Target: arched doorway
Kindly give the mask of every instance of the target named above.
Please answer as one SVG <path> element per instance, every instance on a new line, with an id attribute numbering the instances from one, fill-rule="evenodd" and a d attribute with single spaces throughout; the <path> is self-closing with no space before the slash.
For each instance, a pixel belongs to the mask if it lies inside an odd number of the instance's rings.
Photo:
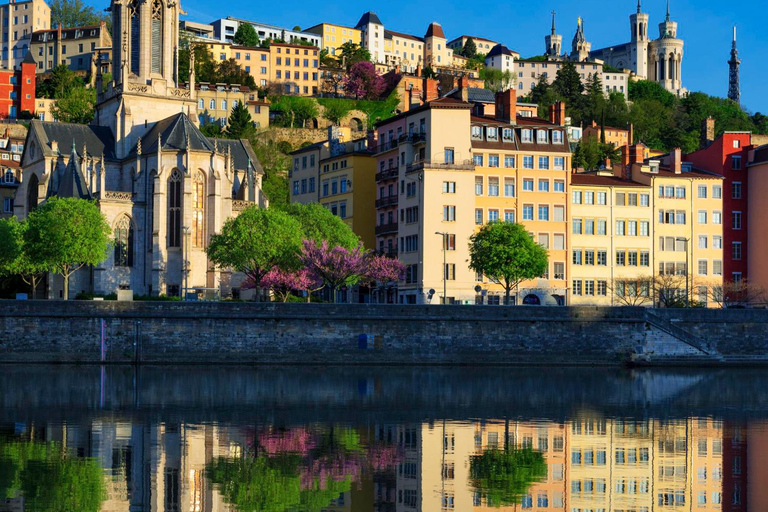
<path id="1" fill-rule="evenodd" d="M 354 131 L 362 131 L 364 126 L 362 120 L 356 117 L 352 117 L 350 121 L 350 128 Z"/>
<path id="2" fill-rule="evenodd" d="M 535 294 L 529 294 L 525 296 L 523 300 L 523 304 L 528 305 L 541 305 L 541 302 L 539 297 Z"/>

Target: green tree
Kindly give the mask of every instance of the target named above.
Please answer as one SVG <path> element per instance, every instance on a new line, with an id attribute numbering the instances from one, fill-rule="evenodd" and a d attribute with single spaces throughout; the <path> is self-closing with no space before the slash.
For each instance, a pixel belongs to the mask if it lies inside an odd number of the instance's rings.
<path id="1" fill-rule="evenodd" d="M 229 125 L 227 131 L 228 137 L 234 139 L 247 138 L 254 129 L 252 118 L 245 103 L 241 101 L 239 102 L 233 107 L 228 120 Z"/>
<path id="2" fill-rule="evenodd" d="M 274 268 L 292 268 L 296 266 L 298 253 L 301 247 L 302 235 L 301 223 L 284 212 L 273 209 L 263 209 L 253 206 L 242 211 L 239 216 L 227 220 L 222 228 L 221 233 L 212 235 L 207 250 L 208 257 L 220 268 L 229 268 L 244 273 L 251 283 L 258 290 L 265 275 Z"/>
<path id="3" fill-rule="evenodd" d="M 216 83 L 224 83 L 229 85 L 234 84 L 244 85 L 252 89 L 256 89 L 256 84 L 252 75 L 244 70 L 235 59 L 231 58 L 220 62 L 217 67 L 216 71 L 215 80 Z"/>
<path id="4" fill-rule="evenodd" d="M 493 282 L 504 287 L 505 293 L 505 304 L 509 304 L 510 291 L 519 285 L 522 281 L 539 277 L 545 273 L 548 265 L 548 257 L 546 249 L 536 243 L 522 224 L 494 222 L 485 225 L 476 233 L 471 236 L 469 245 L 470 261 L 469 267 L 476 272 L 481 273 Z"/>
<path id="5" fill-rule="evenodd" d="M 330 247 L 343 247 L 349 250 L 355 249 L 360 242 L 359 238 L 344 221 L 319 203 L 310 203 L 306 204 L 292 203 L 287 207 L 287 213 L 297 220 L 302 225 L 303 238 L 318 242 L 327 241 Z"/>
<path id="6" fill-rule="evenodd" d="M 27 223 L 18 221 L 15 217 L 0 220 L 0 275 L 19 275 L 23 281 L 31 287 L 31 298 L 34 299 L 39 284 L 45 272 L 44 268 L 31 261 L 28 253 L 25 249 L 24 240 L 24 234 L 27 228 Z"/>
<path id="7" fill-rule="evenodd" d="M 487 450 L 480 455 L 472 456 L 470 460 L 470 483 L 486 500 L 489 505 L 496 507 L 507 506 L 520 503 L 522 496 L 526 495 L 531 485 L 546 478 L 547 472 L 547 465 L 541 453 L 528 448 L 524 449 Z"/>
<path id="8" fill-rule="evenodd" d="M 575 125 L 582 122 L 581 115 L 584 87 L 574 64 L 569 61 L 565 61 L 557 72 L 555 79 L 552 84 L 553 88 L 560 98 L 566 102 L 566 108 Z"/>
<path id="9" fill-rule="evenodd" d="M 275 141 L 271 132 L 260 132 L 258 137 L 254 133 L 250 135 L 249 140 L 259 161 L 264 169 L 265 174 L 262 179 L 262 189 L 269 201 L 269 209 L 285 210 L 289 202 L 288 172 L 291 160 L 287 153 L 293 150 L 289 147 L 283 148 L 281 144 Z"/>
<path id="10" fill-rule="evenodd" d="M 477 54 L 477 48 L 476 44 L 473 39 L 474 38 L 469 37 L 462 48 L 461 55 L 465 57 L 470 59 L 474 58 Z"/>
<path id="11" fill-rule="evenodd" d="M 220 138 L 225 135 L 219 122 L 209 120 L 209 116 L 203 115 L 203 119 L 200 126 L 200 130 L 203 135 L 207 137 L 213 137 Z"/>
<path id="12" fill-rule="evenodd" d="M 179 70 L 179 76 L 182 81 L 187 81 L 189 76 L 190 53 L 193 52 L 195 59 L 195 78 L 197 82 L 204 82 L 217 83 L 217 65 L 211 53 L 205 44 L 192 43 L 186 38 L 180 40 L 180 46 L 178 54 Z"/>
<path id="13" fill-rule="evenodd" d="M 333 124 L 336 125 L 340 125 L 341 121 L 348 115 L 351 109 L 352 105 L 351 101 L 344 99 L 330 98 L 323 101 L 322 104 L 324 108 L 322 116 Z"/>
<path id="14" fill-rule="evenodd" d="M 359 110 L 366 114 L 366 123 L 369 130 L 373 129 L 376 122 L 387 119 L 393 116 L 399 104 L 399 97 L 396 90 L 393 90 L 385 101 L 379 101 L 361 100 L 356 103 L 356 110 Z"/>
<path id="15" fill-rule="evenodd" d="M 73 90 L 85 87 L 85 82 L 64 64 L 60 64 L 54 68 L 46 79 L 37 82 L 36 95 L 41 98 L 54 99 L 59 99 L 68 97 Z"/>
<path id="16" fill-rule="evenodd" d="M 259 46 L 260 42 L 258 34 L 254 28 L 250 23 L 240 23 L 233 38 L 233 43 L 240 46 L 253 47 Z"/>
<path id="17" fill-rule="evenodd" d="M 96 91 L 91 88 L 74 88 L 67 96 L 57 99 L 52 108 L 52 114 L 58 121 L 71 123 L 86 124 L 90 123 L 93 119 L 96 100 Z"/>
<path id="18" fill-rule="evenodd" d="M 94 7 L 88 5 L 82 0 L 53 0 L 50 4 L 50 15 L 51 27 L 75 27 L 91 25 L 97 25 L 102 21 L 106 21 L 107 17 L 99 14 Z"/>
<path id="19" fill-rule="evenodd" d="M 342 44 L 337 50 L 343 65 L 347 71 L 355 64 L 362 61 L 371 61 L 371 56 L 368 49 L 350 41 Z"/>
<path id="20" fill-rule="evenodd" d="M 535 103 L 538 105 L 537 113 L 539 117 L 546 119 L 548 118 L 549 107 L 562 98 L 559 95 L 552 85 L 548 82 L 548 78 L 542 74 L 539 77 L 537 83 L 532 90 L 529 97 L 530 102 Z"/>
<path id="21" fill-rule="evenodd" d="M 110 244 L 111 229 L 96 203 L 77 198 L 63 198 L 51 197 L 30 213 L 27 221 L 28 227 L 24 234 L 24 248 L 33 264 L 48 271 L 61 274 L 64 280 L 64 300 L 69 299 L 69 279 L 73 273 L 85 265 L 96 265 L 104 261 Z"/>
<path id="22" fill-rule="evenodd" d="M 628 84 L 628 92 L 629 100 L 633 102 L 643 99 L 652 99 L 656 100 L 666 107 L 672 108 L 676 105 L 677 99 L 675 95 L 665 89 L 662 85 L 657 82 L 649 81 L 645 80 L 635 81 L 630 80 Z"/>
<path id="23" fill-rule="evenodd" d="M 581 116 L 582 122 L 587 123 L 601 119 L 601 116 L 604 116 L 606 100 L 603 93 L 602 86 L 599 75 L 596 73 L 588 75 L 585 86 L 586 91 L 586 95 L 584 99 L 584 108 Z"/>
<path id="24" fill-rule="evenodd" d="M 311 119 L 316 118 L 319 114 L 317 99 L 297 96 L 286 96 L 281 97 L 279 101 L 272 104 L 271 109 L 282 112 L 284 119 L 284 123 L 289 127 L 302 128 L 306 127 L 306 122 Z"/>
<path id="25" fill-rule="evenodd" d="M 510 70 L 502 71 L 498 69 L 490 68 L 482 68 L 480 71 L 480 78 L 484 80 L 485 88 L 490 90 L 495 93 L 501 91 L 508 90 L 514 86 L 516 82 L 516 76 Z"/>

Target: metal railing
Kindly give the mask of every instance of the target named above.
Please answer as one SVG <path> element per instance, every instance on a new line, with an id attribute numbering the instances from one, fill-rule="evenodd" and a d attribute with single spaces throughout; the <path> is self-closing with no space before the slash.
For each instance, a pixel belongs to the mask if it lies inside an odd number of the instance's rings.
<path id="1" fill-rule="evenodd" d="M 397 194 L 385 197 L 375 200 L 375 207 L 378 208 L 390 206 L 398 204 L 398 197 Z"/>
<path id="2" fill-rule="evenodd" d="M 385 224 L 375 227 L 375 234 L 380 235 L 390 233 L 394 233 L 398 231 L 398 225 L 397 221 L 392 223 Z"/>
<path id="3" fill-rule="evenodd" d="M 376 173 L 375 178 L 376 182 L 392 179 L 398 179 L 399 171 L 397 167 L 391 167 L 387 169 Z"/>

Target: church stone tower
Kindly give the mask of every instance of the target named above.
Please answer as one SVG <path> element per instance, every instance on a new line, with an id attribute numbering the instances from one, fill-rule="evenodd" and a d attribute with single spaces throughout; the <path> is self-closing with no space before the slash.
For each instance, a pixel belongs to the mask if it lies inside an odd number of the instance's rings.
<path id="1" fill-rule="evenodd" d="M 545 35 L 546 55 L 553 57 L 559 57 L 562 53 L 562 36 L 556 33 L 555 22 L 555 11 L 552 11 L 552 21 L 551 34 L 546 36 Z"/>
<path id="2" fill-rule="evenodd" d="M 730 60 L 728 61 L 729 67 L 729 81 L 728 98 L 740 105 L 740 86 L 739 67 L 741 62 L 738 56 L 736 37 L 736 28 L 734 25 L 733 30 L 733 36 Z"/>
<path id="3" fill-rule="evenodd" d="M 648 56 L 647 52 L 648 42 L 648 27 L 649 15 L 642 12 L 641 4 L 640 0 L 638 0 L 637 7 L 637 12 L 630 15 L 631 39 L 629 46 L 630 54 L 630 66 L 640 78 L 645 78 L 648 76 Z"/>
<path id="4" fill-rule="evenodd" d="M 682 81 L 681 77 L 684 41 L 677 38 L 677 23 L 670 19 L 669 2 L 667 2 L 666 20 L 659 24 L 659 38 L 650 43 L 650 64 L 651 74 L 650 79 L 658 82 L 667 90 L 676 94 L 680 95 L 682 91 Z"/>
<path id="5" fill-rule="evenodd" d="M 570 56 L 571 60 L 579 62 L 587 60 L 591 49 L 591 43 L 587 42 L 584 33 L 584 24 L 583 20 L 580 16 L 577 21 L 577 31 L 572 41 L 572 51 Z"/>

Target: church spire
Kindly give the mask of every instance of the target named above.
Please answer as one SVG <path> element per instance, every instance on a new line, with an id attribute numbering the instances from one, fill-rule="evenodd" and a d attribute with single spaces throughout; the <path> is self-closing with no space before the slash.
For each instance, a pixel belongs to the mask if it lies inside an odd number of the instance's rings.
<path id="1" fill-rule="evenodd" d="M 551 34 L 554 35 L 556 34 L 555 21 L 555 16 L 556 12 L 554 10 L 550 13 L 552 14 L 552 19 Z"/>
<path id="2" fill-rule="evenodd" d="M 641 12 L 641 0 L 638 0 L 637 5 L 637 13 L 640 14 Z"/>
<path id="3" fill-rule="evenodd" d="M 670 20 L 670 9 L 669 0 L 667 0 L 666 5 L 666 21 L 669 22 Z"/>
<path id="4" fill-rule="evenodd" d="M 729 81 L 728 98 L 737 103 L 738 105 L 740 102 L 740 87 L 739 66 L 741 62 L 738 57 L 738 53 L 736 39 L 736 25 L 733 28 L 733 33 L 732 46 L 730 60 L 728 61 L 729 67 Z"/>

